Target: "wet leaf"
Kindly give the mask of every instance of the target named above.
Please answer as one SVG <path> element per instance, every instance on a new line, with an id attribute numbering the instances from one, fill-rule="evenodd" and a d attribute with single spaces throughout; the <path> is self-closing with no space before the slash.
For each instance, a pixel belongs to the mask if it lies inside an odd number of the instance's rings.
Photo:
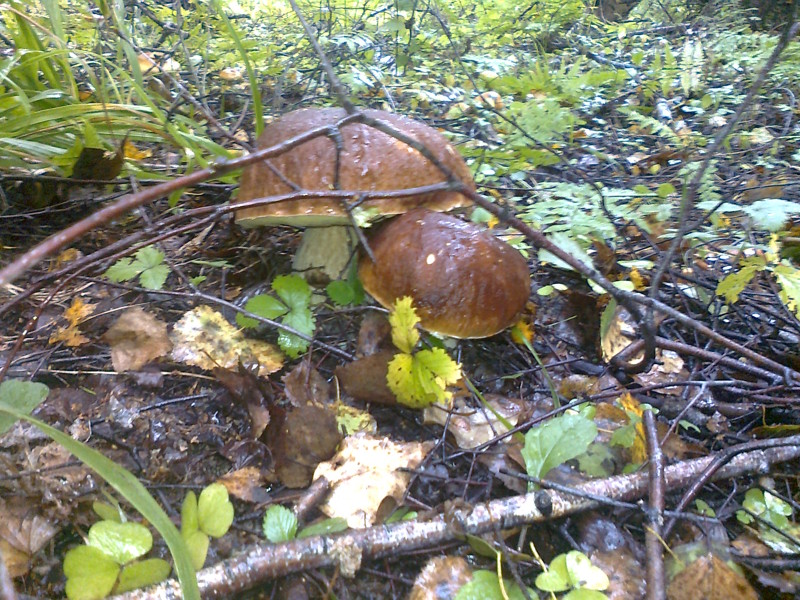
<path id="1" fill-rule="evenodd" d="M 109 521 L 100 521 L 90 528 L 88 534 L 88 545 L 98 549 L 106 555 L 120 564 L 125 564 L 147 553 L 152 548 L 153 538 L 149 530 L 141 524 L 132 522 L 120 523 Z"/>
<path id="2" fill-rule="evenodd" d="M 274 544 L 288 541 L 295 538 L 297 532 L 298 524 L 297 518 L 292 511 L 280 505 L 271 505 L 266 512 L 263 521 L 263 531 L 265 538 Z"/>
<path id="3" fill-rule="evenodd" d="M 208 486 L 201 491 L 198 501 L 198 522 L 200 530 L 212 537 L 218 538 L 226 534 L 233 522 L 234 510 L 232 503 L 230 502 L 227 489 L 221 483 L 215 483 Z"/>
<path id="4" fill-rule="evenodd" d="M 8 379 L 0 383 L 0 404 L 4 404 L 26 414 L 30 414 L 47 396 L 49 392 L 49 388 L 45 385 L 41 383 Z M 0 434 L 5 433 L 17 420 L 14 416 L 3 413 L 0 413 Z"/>
<path id="5" fill-rule="evenodd" d="M 112 363 L 116 371 L 121 372 L 141 369 L 146 364 L 157 358 L 167 355 L 172 350 L 172 344 L 168 338 L 166 323 L 147 313 L 139 307 L 134 307 L 124 312 L 103 336 L 103 340 L 111 346 Z"/>
<path id="6" fill-rule="evenodd" d="M 135 562 L 124 567 L 119 576 L 119 581 L 115 590 L 116 595 L 132 590 L 144 587 L 158 583 L 164 580 L 168 577 L 171 570 L 171 565 L 165 560 L 158 558 L 153 558 Z"/>
<path id="7" fill-rule="evenodd" d="M 99 600 L 109 595 L 115 584 L 121 567 L 99 549 L 94 547 L 81 545 L 68 551 L 65 556 L 63 568 L 67 579 L 66 586 L 66 594 L 69 600 Z"/>
<path id="8" fill-rule="evenodd" d="M 522 450 L 522 454 L 525 461 L 527 473 L 533 477 L 544 478 L 550 470 L 584 453 L 597 435 L 597 428 L 592 421 L 578 414 L 564 414 L 528 431 L 525 436 L 525 444 Z"/>

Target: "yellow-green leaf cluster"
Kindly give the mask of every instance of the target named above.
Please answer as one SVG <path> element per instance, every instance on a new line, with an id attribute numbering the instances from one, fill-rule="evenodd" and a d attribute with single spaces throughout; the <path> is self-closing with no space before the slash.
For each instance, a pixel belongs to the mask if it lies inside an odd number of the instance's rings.
<path id="1" fill-rule="evenodd" d="M 456 383 L 461 377 L 460 365 L 451 359 L 442 348 L 426 349 L 414 352 L 415 347 L 419 340 L 419 333 L 416 327 L 419 319 L 412 305 L 412 298 L 405 297 L 396 301 L 394 309 L 389 318 L 392 329 L 392 339 L 395 346 L 401 351 L 388 363 L 387 384 L 400 403 L 413 408 L 422 408 L 436 402 L 447 402 L 453 395 L 446 387 Z"/>

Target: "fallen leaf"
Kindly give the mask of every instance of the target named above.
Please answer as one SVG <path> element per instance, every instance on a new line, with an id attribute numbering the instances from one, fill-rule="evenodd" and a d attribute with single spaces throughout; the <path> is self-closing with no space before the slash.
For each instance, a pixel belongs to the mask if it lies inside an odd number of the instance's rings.
<path id="1" fill-rule="evenodd" d="M 443 598 L 455 598 L 459 589 L 465 585 L 472 579 L 473 571 L 465 559 L 457 556 L 438 556 L 429 560 L 415 580 L 411 591 L 408 600 L 439 600 Z"/>
<path id="2" fill-rule="evenodd" d="M 138 370 L 146 364 L 170 352 L 172 345 L 168 337 L 166 324 L 149 314 L 139 307 L 135 307 L 125 311 L 103 336 L 103 340 L 111 346 L 111 356 L 114 369 L 119 372 Z"/>
<path id="3" fill-rule="evenodd" d="M 37 506 L 22 498 L 11 498 L 7 501 L 0 498 L 0 552 L 12 578 L 25 575 L 28 571 L 30 558 L 45 546 L 57 533 L 58 529 L 45 518 L 38 513 Z"/>
<path id="4" fill-rule="evenodd" d="M 317 370 L 312 368 L 309 361 L 303 361 L 282 378 L 285 385 L 285 390 L 287 398 L 293 406 L 315 405 L 320 406 L 330 403 L 330 386 Z"/>
<path id="5" fill-rule="evenodd" d="M 453 435 L 459 448 L 464 449 L 473 449 L 491 440 L 504 433 L 517 424 L 519 417 L 523 410 L 522 403 L 507 397 L 492 395 L 486 395 L 486 406 L 468 407 L 464 399 L 459 397 L 454 402 L 453 409 L 449 411 L 441 405 L 435 404 L 425 408 L 423 414 L 424 424 L 432 423 L 448 427 L 447 431 Z"/>
<path id="6" fill-rule="evenodd" d="M 81 298 L 75 298 L 70 306 L 64 312 L 63 316 L 69 324 L 65 327 L 60 327 L 53 333 L 49 339 L 50 344 L 61 342 L 70 347 L 76 347 L 89 342 L 89 339 L 79 331 L 79 325 L 83 322 L 95 311 L 95 304 L 85 303 Z"/>
<path id="7" fill-rule="evenodd" d="M 265 481 L 265 477 L 257 467 L 248 466 L 229 473 L 225 475 L 218 480 L 227 490 L 229 494 L 247 502 L 257 503 L 266 502 L 270 496 L 262 485 Z"/>
<path id="8" fill-rule="evenodd" d="M 269 406 L 271 395 L 261 384 L 257 375 L 240 364 L 238 371 L 221 368 L 212 369 L 214 376 L 225 386 L 232 398 L 247 409 L 250 417 L 250 435 L 255 439 L 260 437 L 270 421 Z"/>
<path id="9" fill-rule="evenodd" d="M 259 376 L 265 376 L 280 369 L 283 365 L 283 356 L 275 346 L 266 342 L 245 338 L 241 331 L 233 326 L 218 312 L 207 306 L 200 306 L 184 314 L 174 327 L 170 338 L 173 344 L 171 356 L 174 361 L 197 366 L 209 370 L 219 367 L 234 369 L 240 362 L 247 368 L 257 364 Z"/>
<path id="10" fill-rule="evenodd" d="M 667 600 L 728 600 L 734 598 L 738 600 L 758 600 L 758 596 L 745 577 L 735 571 L 724 561 L 713 554 L 707 554 L 695 560 L 673 578 L 667 589 Z"/>
<path id="11" fill-rule="evenodd" d="M 325 477 L 331 484 L 331 492 L 320 508 L 328 517 L 343 517 L 351 528 L 365 528 L 374 524 L 377 511 L 388 496 L 400 504 L 412 474 L 406 470 L 412 470 L 419 466 L 427 453 L 433 446 L 433 442 L 394 442 L 385 438 L 377 438 L 365 433 L 359 433 L 344 439 L 338 453 L 329 461 L 318 465 L 313 478 Z"/>
<path id="12" fill-rule="evenodd" d="M 283 484 L 291 488 L 305 487 L 311 482 L 314 471 L 319 463 L 330 458 L 334 453 L 341 439 L 336 420 L 336 415 L 330 408 L 310 405 L 286 408 L 273 404 L 270 408 L 271 419 L 262 439 L 271 451 L 275 464 L 275 473 Z"/>
<path id="13" fill-rule="evenodd" d="M 397 404 L 397 399 L 388 387 L 387 380 L 388 363 L 395 356 L 396 352 L 392 350 L 381 350 L 374 354 L 357 359 L 348 364 L 337 366 L 334 372 L 346 393 L 359 402 L 389 405 Z"/>

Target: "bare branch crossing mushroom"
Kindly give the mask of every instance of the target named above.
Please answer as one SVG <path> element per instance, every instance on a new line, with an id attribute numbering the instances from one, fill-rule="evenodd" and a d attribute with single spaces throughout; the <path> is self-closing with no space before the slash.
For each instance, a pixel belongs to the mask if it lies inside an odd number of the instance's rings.
<path id="1" fill-rule="evenodd" d="M 337 145 L 329 136 L 320 136 L 271 159 L 254 164 L 244 170 L 237 202 L 289 193 L 300 190 L 322 191 L 334 189 L 337 182 L 336 169 L 338 163 L 338 189 L 368 192 L 400 190 L 445 182 L 447 178 L 442 171 L 417 150 L 388 134 L 362 123 L 354 122 L 341 127 L 341 148 L 337 159 Z M 285 224 L 308 228 L 293 263 L 295 271 L 306 272 L 319 268 L 329 280 L 340 277 L 348 264 L 353 248 L 354 235 L 346 209 L 338 198 L 313 198 L 287 201 L 236 211 L 236 222 L 245 227 Z M 422 145 L 445 167 L 473 190 L 474 184 L 468 168 L 459 154 L 439 132 L 425 124 L 399 115 L 377 110 L 363 110 L 364 116 L 383 122 Z M 347 115 L 342 108 L 300 109 L 288 113 L 266 127 L 258 141 L 259 149 L 272 146 L 315 128 L 334 125 Z M 469 199 L 454 191 L 445 190 L 434 193 L 400 198 L 369 199 L 358 208 L 376 215 L 397 215 L 418 206 L 443 211 L 470 204 Z"/>
<path id="2" fill-rule="evenodd" d="M 369 241 L 375 259 L 374 264 L 368 256 L 362 256 L 359 263 L 359 276 L 365 289 L 384 307 L 390 308 L 399 297 L 411 296 L 422 327 L 430 331 L 457 338 L 478 338 L 492 336 L 513 324 L 524 307 L 530 295 L 530 275 L 526 260 L 519 252 L 487 231 L 452 216 L 417 208 L 384 225 Z"/>

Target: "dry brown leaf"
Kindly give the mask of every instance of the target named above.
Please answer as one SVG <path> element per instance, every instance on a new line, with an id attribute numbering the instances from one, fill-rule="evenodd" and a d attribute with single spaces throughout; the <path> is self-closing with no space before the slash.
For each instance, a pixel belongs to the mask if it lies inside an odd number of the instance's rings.
<path id="1" fill-rule="evenodd" d="M 273 404 L 270 408 L 271 420 L 262 438 L 271 451 L 275 464 L 275 473 L 283 484 L 291 488 L 304 488 L 311 482 L 314 471 L 319 463 L 330 458 L 335 452 L 341 438 L 334 411 L 330 408 L 310 405 L 286 408 Z"/>
<path id="2" fill-rule="evenodd" d="M 308 361 L 302 361 L 286 375 L 282 379 L 285 385 L 285 391 L 287 398 L 293 406 L 315 405 L 320 406 L 329 404 L 331 399 L 330 386 L 317 370 L 312 368 Z"/>
<path id="3" fill-rule="evenodd" d="M 473 573 L 472 569 L 464 558 L 453 556 L 443 556 L 430 559 L 415 580 L 411 591 L 408 600 L 440 600 L 444 598 L 454 598 L 460 588 L 467 584 L 472 579 Z"/>
<path id="4" fill-rule="evenodd" d="M 265 477 L 257 467 L 248 466 L 229 473 L 220 478 L 219 481 L 227 490 L 231 495 L 248 502 L 257 503 L 267 501 L 269 495 L 262 485 L 265 481 Z"/>
<path id="5" fill-rule="evenodd" d="M 30 558 L 48 543 L 59 530 L 37 512 L 37 507 L 23 498 L 12 498 L 7 501 L 0 498 L 0 552 L 12 577 L 18 577 L 24 575 L 28 572 Z"/>
<path id="6" fill-rule="evenodd" d="M 283 365 L 283 356 L 275 346 L 266 342 L 245 338 L 241 331 L 230 324 L 221 314 L 207 306 L 200 306 L 184 314 L 175 326 L 170 337 L 173 343 L 172 358 L 177 361 L 209 370 L 219 367 L 230 369 L 237 368 L 240 362 L 247 368 L 258 365 L 258 376 L 265 376 L 280 369 Z"/>
<path id="7" fill-rule="evenodd" d="M 388 387 L 387 380 L 388 363 L 395 355 L 395 351 L 389 350 L 381 350 L 376 353 L 355 360 L 350 363 L 338 366 L 334 372 L 346 393 L 353 398 L 361 402 L 389 405 L 397 404 L 397 399 Z"/>
<path id="8" fill-rule="evenodd" d="M 494 395 L 486 395 L 487 407 L 467 407 L 463 398 L 459 397 L 455 399 L 448 421 L 448 410 L 443 406 L 435 404 L 424 409 L 423 415 L 424 423 L 432 423 L 448 427 L 447 431 L 453 435 L 459 448 L 466 449 L 473 449 L 489 441 L 506 432 L 510 429 L 503 421 L 507 422 L 512 427 L 516 425 L 524 407 L 521 402 L 511 398 Z"/>
<path id="9" fill-rule="evenodd" d="M 111 346 L 111 356 L 114 369 L 119 372 L 138 370 L 146 364 L 155 359 L 166 355 L 171 350 L 172 345 L 168 337 L 166 324 L 149 314 L 139 307 L 135 307 L 125 311 L 103 336 L 103 340 Z"/>
<path id="10" fill-rule="evenodd" d="M 240 365 L 238 371 L 220 368 L 213 369 L 213 374 L 225 387 L 234 399 L 247 409 L 250 417 L 250 434 L 255 440 L 261 436 L 270 421 L 269 406 L 270 397 L 266 388 L 262 388 L 260 382 L 254 373 Z"/>
<path id="11" fill-rule="evenodd" d="M 734 570 L 724 561 L 713 554 L 708 554 L 695 560 L 673 578 L 667 589 L 667 600 L 758 600 L 758 595 L 745 578 Z"/>
<path id="12" fill-rule="evenodd" d="M 433 447 L 433 442 L 394 442 L 385 438 L 378 438 L 362 432 L 345 439 L 336 455 L 329 461 L 318 465 L 313 478 L 325 477 L 332 485 L 329 496 L 320 508 L 328 517 L 343 517 L 351 528 L 364 528 L 373 525 L 379 508 L 386 498 L 392 498 L 399 504 L 412 476 L 405 469 L 412 470 L 419 466 L 427 453 Z"/>

